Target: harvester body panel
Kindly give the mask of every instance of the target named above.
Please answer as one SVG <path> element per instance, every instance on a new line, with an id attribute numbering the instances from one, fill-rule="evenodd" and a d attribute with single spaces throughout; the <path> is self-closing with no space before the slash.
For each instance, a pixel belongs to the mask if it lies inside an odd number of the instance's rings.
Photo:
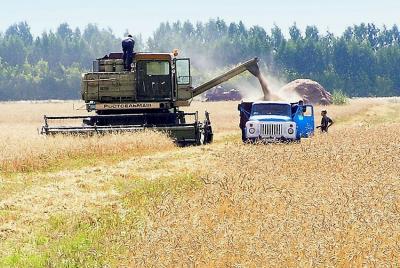
<path id="1" fill-rule="evenodd" d="M 108 73 L 98 72 L 91 73 L 87 73 L 83 75 L 81 90 L 82 92 L 82 98 L 86 103 L 91 102 L 108 103 L 136 101 L 136 93 L 135 86 L 136 82 L 135 73 L 129 72 L 123 72 L 119 73 L 113 72 Z"/>

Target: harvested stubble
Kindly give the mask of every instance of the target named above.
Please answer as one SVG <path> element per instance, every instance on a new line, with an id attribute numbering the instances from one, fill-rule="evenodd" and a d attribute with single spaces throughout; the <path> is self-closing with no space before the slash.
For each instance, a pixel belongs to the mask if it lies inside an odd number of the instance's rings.
<path id="1" fill-rule="evenodd" d="M 219 167 L 201 175 L 205 183 L 204 187 L 189 194 L 187 198 L 165 200 L 160 207 L 150 208 L 148 224 L 138 238 L 138 242 L 131 244 L 131 266 L 184 265 L 226 267 L 239 266 L 248 267 L 275 266 L 378 266 L 388 264 L 400 266 L 400 164 L 400 124 L 367 128 L 359 127 L 333 134 L 316 136 L 313 140 L 294 145 L 246 146 L 235 144 L 227 145 L 213 157 Z"/>

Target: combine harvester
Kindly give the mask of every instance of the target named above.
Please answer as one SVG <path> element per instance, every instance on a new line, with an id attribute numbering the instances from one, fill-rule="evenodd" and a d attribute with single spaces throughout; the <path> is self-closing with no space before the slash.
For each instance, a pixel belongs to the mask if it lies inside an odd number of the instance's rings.
<path id="1" fill-rule="evenodd" d="M 109 133 L 150 129 L 167 132 L 180 145 L 197 145 L 211 143 L 213 139 L 213 134 L 209 114 L 205 111 L 205 120 L 200 123 L 198 113 L 186 113 L 178 109 L 182 107 L 189 106 L 193 98 L 247 70 L 255 75 L 259 73 L 258 59 L 254 58 L 242 64 L 220 76 L 195 88 L 192 87 L 192 81 L 190 63 L 190 58 L 177 58 L 177 52 L 173 53 L 136 53 L 132 67 L 132 71 L 124 71 L 123 58 L 123 53 L 112 53 L 94 62 L 92 72 L 83 74 L 81 86 L 82 98 L 85 102 L 87 111 L 96 114 L 81 116 L 44 116 L 44 125 L 41 130 L 41 134 L 80 134 Z M 52 123 L 59 121 L 58 126 Z"/>

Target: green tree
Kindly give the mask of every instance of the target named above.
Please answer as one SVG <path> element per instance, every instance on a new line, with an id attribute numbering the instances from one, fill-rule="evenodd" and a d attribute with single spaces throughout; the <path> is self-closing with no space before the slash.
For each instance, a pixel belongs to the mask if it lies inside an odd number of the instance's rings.
<path id="1" fill-rule="evenodd" d="M 289 29 L 289 38 L 285 37 L 281 29 L 276 24 L 270 30 L 259 26 L 248 27 L 241 21 L 228 24 L 222 19 L 216 18 L 204 23 L 200 22 L 180 21 L 162 23 L 146 41 L 140 34 L 134 35 L 136 51 L 170 52 L 175 48 L 179 48 L 181 57 L 191 57 L 196 81 L 213 74 L 252 57 L 259 57 L 270 73 L 288 80 L 300 78 L 311 78 L 319 81 L 329 90 L 340 88 L 348 96 L 383 96 L 400 95 L 400 33 L 397 25 L 378 27 L 372 23 L 355 25 L 346 28 L 343 34 L 336 36 L 330 32 L 320 33 L 316 26 L 308 26 L 304 29 L 298 28 L 295 22 Z M 114 51 L 121 51 L 121 39 L 116 36 L 111 29 L 103 29 L 92 23 L 81 29 L 77 28 L 73 29 L 66 23 L 59 24 L 55 31 L 47 31 L 35 37 L 31 34 L 29 25 L 24 21 L 9 26 L 4 33 L 0 33 L 0 100 L 23 99 L 78 98 L 80 73 L 91 69 L 93 60 Z"/>

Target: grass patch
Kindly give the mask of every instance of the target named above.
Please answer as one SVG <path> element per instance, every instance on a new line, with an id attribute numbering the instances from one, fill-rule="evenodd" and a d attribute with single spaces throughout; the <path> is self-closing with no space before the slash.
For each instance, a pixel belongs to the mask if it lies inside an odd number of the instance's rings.
<path id="1" fill-rule="evenodd" d="M 345 105 L 349 103 L 349 97 L 341 90 L 334 90 L 332 96 L 333 104 L 338 105 Z"/>
<path id="2" fill-rule="evenodd" d="M 0 259 L 0 266 L 3 267 L 27 267 L 36 268 L 45 267 L 46 265 L 46 257 L 42 255 L 32 254 L 28 254 L 20 252 L 16 252 L 10 256 Z"/>
<path id="3" fill-rule="evenodd" d="M 164 199 L 172 196 L 176 198 L 201 187 L 203 182 L 191 174 L 182 174 L 177 176 L 166 177 L 153 181 L 132 177 L 125 177 L 117 178 L 115 188 L 123 193 L 121 207 L 109 206 L 97 214 L 85 215 L 53 215 L 31 238 L 16 244 L 9 244 L 13 247 L 8 256 L 0 257 L 0 266 L 13 267 L 42 267 L 46 266 L 77 267 L 94 267 L 117 266 L 119 256 L 126 254 L 126 245 L 134 240 L 139 234 L 139 230 L 144 226 L 151 215 L 148 212 L 150 208 L 162 204 Z"/>

